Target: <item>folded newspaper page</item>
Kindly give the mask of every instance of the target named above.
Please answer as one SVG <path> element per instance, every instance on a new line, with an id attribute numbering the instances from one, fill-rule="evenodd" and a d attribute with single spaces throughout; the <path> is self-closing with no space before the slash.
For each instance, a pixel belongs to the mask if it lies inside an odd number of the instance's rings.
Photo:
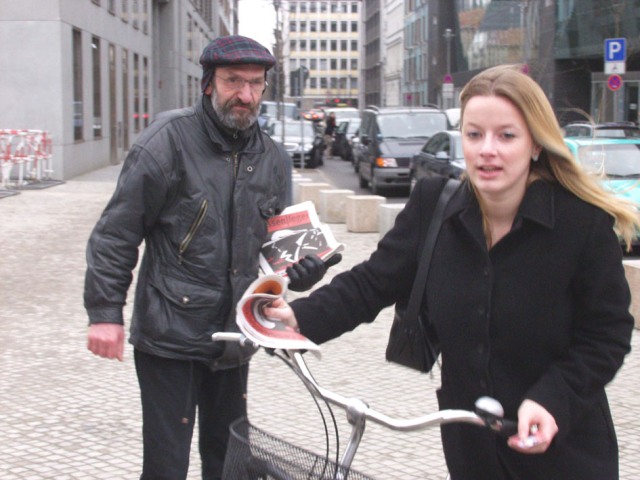
<path id="1" fill-rule="evenodd" d="M 287 288 L 287 280 L 278 274 L 270 274 L 259 277 L 252 283 L 238 303 L 236 310 L 236 322 L 241 332 L 250 340 L 263 347 L 280 349 L 320 351 L 319 346 L 279 320 L 269 318 L 264 315 L 263 309 L 276 299 L 285 295 Z"/>
<path id="2" fill-rule="evenodd" d="M 307 255 L 314 254 L 325 260 L 334 254 L 344 249 L 344 245 L 336 241 L 329 227 L 321 223 L 312 201 L 306 201 L 301 203 L 288 207 L 279 215 L 268 220 L 268 231 L 269 239 L 262 247 L 259 260 L 262 271 L 266 274 L 278 274 L 286 277 L 286 268 Z"/>

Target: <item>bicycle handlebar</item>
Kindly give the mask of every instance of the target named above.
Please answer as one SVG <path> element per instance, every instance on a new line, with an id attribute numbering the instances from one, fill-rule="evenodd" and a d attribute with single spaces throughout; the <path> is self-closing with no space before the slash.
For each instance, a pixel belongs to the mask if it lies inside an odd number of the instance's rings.
<path id="1" fill-rule="evenodd" d="M 291 366 L 301 375 L 301 379 L 312 387 L 311 391 L 327 401 L 346 410 L 350 423 L 361 417 L 396 431 L 412 431 L 448 423 L 467 423 L 487 427 L 502 436 L 509 437 L 517 432 L 517 423 L 503 418 L 504 413 L 502 407 L 498 401 L 489 397 L 481 397 L 476 403 L 476 412 L 466 410 L 454 409 L 441 410 L 437 412 L 409 419 L 394 418 L 370 408 L 367 403 L 357 398 L 348 398 L 319 385 L 315 380 L 308 367 L 301 352 L 296 350 L 284 350 Z M 258 346 L 241 333 L 223 332 L 217 332 L 212 335 L 213 341 L 232 341 L 245 345 Z"/>

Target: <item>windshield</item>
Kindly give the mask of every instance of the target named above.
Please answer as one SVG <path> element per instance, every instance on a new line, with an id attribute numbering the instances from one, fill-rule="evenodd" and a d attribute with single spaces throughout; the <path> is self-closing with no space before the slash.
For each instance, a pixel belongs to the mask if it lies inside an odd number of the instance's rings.
<path id="1" fill-rule="evenodd" d="M 378 125 L 381 133 L 384 138 L 397 138 L 401 139 L 418 138 L 428 138 L 440 131 L 447 129 L 447 118 L 444 113 L 430 112 L 419 113 L 403 113 L 378 115 Z"/>
<path id="2" fill-rule="evenodd" d="M 625 177 L 633 177 L 640 178 L 640 144 L 606 144 L 604 145 L 591 145 L 579 147 L 577 157 L 585 169 L 590 173 L 620 178 Z"/>
<path id="3" fill-rule="evenodd" d="M 292 122 L 290 123 L 284 123 L 285 137 L 301 137 L 301 122 Z M 311 124 L 304 122 L 302 125 L 302 133 L 305 138 L 312 138 L 316 135 L 313 127 Z M 274 124 L 274 131 L 273 135 L 276 139 L 282 136 L 283 127 L 283 123 Z"/>
<path id="4" fill-rule="evenodd" d="M 262 102 L 260 109 L 260 115 L 267 115 L 274 118 L 277 118 L 278 107 L 277 103 L 273 102 Z M 298 110 L 296 104 L 289 104 L 281 103 L 280 106 L 282 112 L 285 117 L 294 119 L 298 118 Z"/>

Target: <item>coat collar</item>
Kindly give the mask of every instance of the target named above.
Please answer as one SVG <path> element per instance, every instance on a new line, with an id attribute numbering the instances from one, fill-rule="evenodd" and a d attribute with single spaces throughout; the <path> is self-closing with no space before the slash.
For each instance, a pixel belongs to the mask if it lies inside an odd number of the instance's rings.
<path id="1" fill-rule="evenodd" d="M 543 180 L 536 180 L 529 185 L 517 214 L 514 225 L 519 225 L 524 219 L 529 220 L 549 229 L 553 228 L 555 223 L 555 210 L 554 206 L 555 188 L 553 184 Z M 447 217 L 458 215 L 468 225 L 482 228 L 482 222 L 478 202 L 472 190 L 468 180 L 465 180 L 452 199 L 447 209 Z"/>

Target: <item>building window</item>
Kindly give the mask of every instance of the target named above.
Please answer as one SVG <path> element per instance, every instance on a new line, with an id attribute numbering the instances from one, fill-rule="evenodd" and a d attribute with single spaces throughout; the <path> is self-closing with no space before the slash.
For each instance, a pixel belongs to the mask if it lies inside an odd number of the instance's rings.
<path id="1" fill-rule="evenodd" d="M 317 41 L 315 40 L 310 40 L 310 50 L 313 52 L 317 51 Z"/>
<path id="2" fill-rule="evenodd" d="M 332 70 L 336 70 L 337 68 L 337 59 L 331 59 L 330 62 L 330 69 Z"/>
<path id="3" fill-rule="evenodd" d="M 129 145 L 129 114 L 130 110 L 129 105 L 129 71 L 128 52 L 126 49 L 122 49 L 122 102 L 122 113 L 123 117 L 122 134 L 123 149 L 128 151 Z"/>
<path id="4" fill-rule="evenodd" d="M 83 139 L 83 95 L 82 80 L 83 76 L 82 71 L 82 35 L 80 30 L 73 29 L 72 36 L 73 77 L 73 116 L 74 140 L 78 141 Z"/>
<path id="5" fill-rule="evenodd" d="M 326 13 L 327 11 L 327 3 L 323 1 L 320 4 L 320 12 L 322 13 Z"/>
<path id="6" fill-rule="evenodd" d="M 337 32 L 338 30 L 337 23 L 336 21 L 332 21 L 330 24 L 331 32 Z"/>
<path id="7" fill-rule="evenodd" d="M 320 80 L 320 88 L 322 89 L 326 89 L 328 85 L 327 78 L 323 77 Z"/>
<path id="8" fill-rule="evenodd" d="M 312 70 L 316 70 L 317 68 L 317 59 L 315 58 L 311 58 L 310 61 L 310 69 Z"/>
<path id="9" fill-rule="evenodd" d="M 357 40 L 352 40 L 351 43 L 351 51 L 354 52 L 358 51 L 358 44 Z"/>
<path id="10" fill-rule="evenodd" d="M 317 5 L 315 1 L 311 1 L 309 7 L 309 12 L 312 13 L 316 13 L 317 11 Z"/>
<path id="11" fill-rule="evenodd" d="M 348 22 L 344 21 L 342 21 L 341 24 L 341 32 L 348 32 Z"/>
<path id="12" fill-rule="evenodd" d="M 307 7 L 306 3 L 302 2 L 299 5 L 299 12 L 302 13 L 306 13 L 307 11 Z"/>
<path id="13" fill-rule="evenodd" d="M 93 89 L 93 134 L 94 138 L 98 138 L 102 137 L 102 117 L 101 104 L 102 100 L 101 89 L 101 57 L 100 38 L 93 36 L 91 47 L 92 45 Z"/>
<path id="14" fill-rule="evenodd" d="M 306 21 L 302 21 L 301 23 L 300 21 L 300 32 L 306 32 L 307 30 L 307 23 Z"/>
<path id="15" fill-rule="evenodd" d="M 348 68 L 348 63 L 347 59 L 341 59 L 340 62 L 340 69 L 343 70 L 347 70 Z"/>
<path id="16" fill-rule="evenodd" d="M 300 40 L 300 51 L 306 51 L 307 49 L 307 41 L 305 40 Z"/>
<path id="17" fill-rule="evenodd" d="M 141 115 L 140 102 L 140 71 L 139 56 L 136 52 L 133 57 L 133 66 L 134 72 L 133 79 L 133 106 L 134 132 L 139 132 L 141 123 L 140 120 Z M 189 84 L 189 90 L 191 90 L 191 81 Z M 191 91 L 189 94 L 191 98 Z"/>
<path id="18" fill-rule="evenodd" d="M 327 41 L 325 40 L 321 40 L 320 43 L 320 51 L 326 51 L 327 49 Z"/>
<path id="19" fill-rule="evenodd" d="M 311 77 L 310 80 L 310 88 L 312 89 L 316 89 L 317 87 L 317 78 L 313 77 Z"/>
<path id="20" fill-rule="evenodd" d="M 341 40 L 340 44 L 340 48 L 342 52 L 346 52 L 348 47 L 348 41 L 346 40 Z"/>
<path id="21" fill-rule="evenodd" d="M 147 127 L 149 123 L 149 74 L 148 61 L 147 57 L 143 57 L 143 126 Z"/>
<path id="22" fill-rule="evenodd" d="M 309 22 L 310 32 L 317 32 L 318 28 L 318 25 L 316 21 L 311 21 Z"/>
<path id="23" fill-rule="evenodd" d="M 292 52 L 296 51 L 296 40 L 290 40 L 290 51 Z"/>
<path id="24" fill-rule="evenodd" d="M 139 27 L 139 0 L 132 0 L 132 26 L 136 29 L 140 28 Z"/>
<path id="25" fill-rule="evenodd" d="M 352 2 L 351 5 L 351 13 L 358 13 L 358 2 Z"/>
<path id="26" fill-rule="evenodd" d="M 357 71 L 358 69 L 358 63 L 357 59 L 351 59 L 351 70 L 353 71 Z"/>
<path id="27" fill-rule="evenodd" d="M 142 25 L 142 30 L 144 34 L 148 34 L 148 17 L 149 1 L 147 0 L 143 0 L 142 3 L 141 21 Z"/>
<path id="28" fill-rule="evenodd" d="M 115 15 L 116 11 L 115 2 L 115 0 L 107 0 L 107 6 L 108 12 Z"/>
<path id="29" fill-rule="evenodd" d="M 320 69 L 321 71 L 325 71 L 327 70 L 328 62 L 326 58 L 321 58 L 320 61 Z"/>
<path id="30" fill-rule="evenodd" d="M 352 23 L 351 21 L 351 32 L 356 33 L 354 32 L 358 32 L 358 22 L 353 21 Z"/>
<path id="31" fill-rule="evenodd" d="M 337 40 L 331 40 L 330 44 L 332 53 L 337 51 Z"/>
<path id="32" fill-rule="evenodd" d="M 122 21 L 127 22 L 128 22 L 129 18 L 128 7 L 128 0 L 121 0 L 122 2 L 121 17 Z"/>
<path id="33" fill-rule="evenodd" d="M 320 31 L 323 32 L 327 32 L 327 22 L 325 21 L 321 21 L 320 24 Z"/>
<path id="34" fill-rule="evenodd" d="M 289 26 L 290 33 L 291 32 L 296 32 L 297 30 L 297 22 L 295 21 L 290 21 Z"/>

